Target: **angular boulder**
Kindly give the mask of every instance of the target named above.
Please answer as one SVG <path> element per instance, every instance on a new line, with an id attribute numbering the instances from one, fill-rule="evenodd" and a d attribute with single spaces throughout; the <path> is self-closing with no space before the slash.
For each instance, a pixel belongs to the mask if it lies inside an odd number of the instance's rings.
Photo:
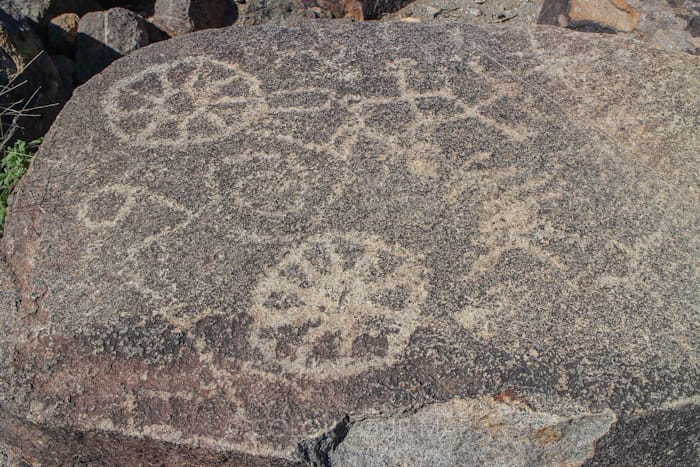
<path id="1" fill-rule="evenodd" d="M 83 83 L 102 70 L 115 60 L 135 50 L 148 44 L 149 39 L 148 28 L 145 20 L 136 13 L 121 7 L 116 7 L 105 11 L 98 11 L 89 13 L 82 17 L 79 22 L 76 44 L 76 67 L 75 78 L 78 83 Z"/>
<path id="2" fill-rule="evenodd" d="M 669 54 L 612 36 L 580 35 L 558 28 L 517 29 L 395 23 L 356 24 L 318 21 L 296 28 L 232 28 L 187 35 L 133 52 L 75 91 L 14 195 L 3 240 L 0 273 L 0 448 L 8 458 L 43 463 L 294 465 L 421 464 L 434 465 L 532 463 L 576 465 L 689 465 L 697 461 L 700 427 L 698 197 L 700 59 L 689 55 Z"/>
<path id="3" fill-rule="evenodd" d="M 151 22 L 170 36 L 180 35 L 204 29 L 223 27 L 228 0 L 155 0 L 154 13 Z"/>

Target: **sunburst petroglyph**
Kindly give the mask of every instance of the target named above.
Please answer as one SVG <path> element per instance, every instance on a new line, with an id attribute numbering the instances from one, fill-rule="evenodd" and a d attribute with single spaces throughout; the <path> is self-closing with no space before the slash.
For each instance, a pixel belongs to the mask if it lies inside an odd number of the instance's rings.
<path id="1" fill-rule="evenodd" d="M 175 146 L 189 142 L 194 143 L 217 140 L 226 130 L 250 120 L 264 102 L 256 78 L 243 72 L 235 65 L 205 57 L 191 57 L 174 62 L 151 66 L 141 72 L 122 80 L 106 94 L 104 104 L 111 129 L 116 136 L 141 146 Z M 123 126 L 135 120 L 140 122 L 140 131 L 124 131 Z M 186 75 L 183 70 L 190 71 Z"/>
<path id="2" fill-rule="evenodd" d="M 352 233 L 329 233 L 311 237 L 289 251 L 281 262 L 263 273 L 253 293 L 251 343 L 263 356 L 263 360 L 270 370 L 278 365 L 286 372 L 324 376 L 338 376 L 356 373 L 369 368 L 391 364 L 399 357 L 412 333 L 421 322 L 420 308 L 427 295 L 427 272 L 423 263 L 424 259 L 397 245 L 389 245 L 376 236 L 356 231 Z"/>

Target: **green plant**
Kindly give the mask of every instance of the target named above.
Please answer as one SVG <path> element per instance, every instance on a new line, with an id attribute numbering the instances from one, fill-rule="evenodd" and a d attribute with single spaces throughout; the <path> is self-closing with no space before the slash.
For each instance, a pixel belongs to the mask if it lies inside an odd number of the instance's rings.
<path id="1" fill-rule="evenodd" d="M 19 98 L 13 101 L 11 97 L 13 92 L 17 89 L 28 84 L 27 80 L 19 80 L 25 70 L 34 63 L 43 51 L 42 51 L 16 70 L 14 74 L 4 76 L 0 83 L 0 222 L 0 238 L 2 236 L 9 197 L 14 187 L 27 169 L 43 138 L 38 139 L 28 142 L 16 139 L 17 130 L 22 128 L 19 119 L 27 117 L 39 117 L 40 115 L 32 112 L 58 104 L 35 106 L 30 106 L 40 89 L 35 89 L 28 98 Z"/>
<path id="2" fill-rule="evenodd" d="M 4 149 L 0 163 L 0 236 L 2 236 L 5 218 L 7 211 L 9 197 L 13 189 L 21 177 L 26 171 L 43 138 L 39 138 L 30 142 L 19 140 Z"/>

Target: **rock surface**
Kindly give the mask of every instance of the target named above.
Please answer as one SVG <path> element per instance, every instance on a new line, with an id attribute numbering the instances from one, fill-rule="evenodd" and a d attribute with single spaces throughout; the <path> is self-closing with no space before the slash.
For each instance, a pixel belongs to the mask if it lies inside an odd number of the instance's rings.
<path id="1" fill-rule="evenodd" d="M 96 0 L 0 0 L 0 8 L 5 10 L 9 9 L 13 9 L 19 12 L 28 20 L 35 25 L 44 26 L 54 17 L 66 13 L 74 13 L 80 16 L 92 11 L 102 10 L 100 3 Z"/>
<path id="2" fill-rule="evenodd" d="M 308 20 L 322 18 L 328 19 L 333 18 L 346 18 L 358 21 L 365 20 L 363 5 L 357 0 L 253 0 L 246 3 L 242 9 L 241 23 L 247 25 L 256 25 L 270 22 L 289 27 L 295 27 Z"/>
<path id="3" fill-rule="evenodd" d="M 407 21 L 423 22 L 427 23 L 436 22 L 464 22 L 478 24 L 496 23 L 494 24 L 506 23 L 535 24 L 542 5 L 542 0 L 531 1 L 527 0 L 414 0 L 393 14 L 384 15 L 383 20 L 393 20 L 400 19 Z"/>
<path id="4" fill-rule="evenodd" d="M 75 78 L 78 83 L 83 83 L 102 70 L 118 58 L 148 44 L 149 37 L 146 22 L 142 17 L 124 8 L 116 7 L 108 10 L 88 13 L 80 19 L 78 29 Z"/>
<path id="5" fill-rule="evenodd" d="M 640 18 L 640 13 L 638 9 L 630 7 L 625 0 L 545 0 L 538 19 L 539 24 L 556 25 L 576 30 L 596 32 L 630 32 L 636 29 Z"/>
<path id="6" fill-rule="evenodd" d="M 302 460 L 350 465 L 367 457 L 416 464 L 425 453 L 440 450 L 445 466 L 504 453 L 513 459 L 608 465 L 630 460 L 648 464 L 689 465 L 697 460 L 700 428 L 698 237 L 699 58 L 645 48 L 615 36 L 583 35 L 557 28 L 499 29 L 464 25 L 358 24 L 317 21 L 296 29 L 234 28 L 192 34 L 137 50 L 77 90 L 60 116 L 15 195 L 6 226 L 0 272 L 0 449 L 16 459 L 114 464 L 120 461 L 291 465 Z"/>
<path id="7" fill-rule="evenodd" d="M 594 454 L 594 443 L 608 432 L 616 417 L 610 411 L 599 414 L 565 418 L 535 412 L 521 402 L 504 403 L 487 396 L 473 401 L 455 400 L 442 404 L 435 404 L 404 415 L 363 420 L 354 424 L 338 447 L 329 453 L 329 464 L 334 465 L 361 466 L 394 466 L 413 465 L 428 466 L 541 465 L 580 465 Z"/>

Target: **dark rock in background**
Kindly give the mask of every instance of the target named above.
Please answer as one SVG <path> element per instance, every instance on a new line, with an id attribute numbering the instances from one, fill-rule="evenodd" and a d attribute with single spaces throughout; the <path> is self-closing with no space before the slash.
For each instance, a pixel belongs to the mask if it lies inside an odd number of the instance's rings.
<path id="1" fill-rule="evenodd" d="M 70 97 L 72 94 L 74 86 L 75 72 L 75 62 L 69 57 L 62 55 L 51 55 L 51 59 L 61 79 L 63 90 L 63 95 Z"/>
<path id="2" fill-rule="evenodd" d="M 77 83 L 83 83 L 101 71 L 116 59 L 148 44 L 148 29 L 145 20 L 137 14 L 122 8 L 116 7 L 106 11 L 89 13 L 80 19 L 77 41 L 76 62 L 76 71 L 75 78 Z"/>
<path id="3" fill-rule="evenodd" d="M 700 16 L 696 16 L 694 17 L 688 21 L 688 25 L 686 29 L 691 35 L 693 37 L 699 37 L 700 35 Z"/>
<path id="4" fill-rule="evenodd" d="M 380 19 L 384 14 L 388 14 L 397 11 L 411 2 L 411 0 L 362 0 L 363 11 L 365 19 Z"/>
<path id="5" fill-rule="evenodd" d="M 54 17 L 64 13 L 75 13 L 81 16 L 89 12 L 94 11 L 102 10 L 103 8 L 97 0 L 0 0 L 0 6 L 3 10 L 14 9 L 36 26 L 44 26 Z"/>
<path id="6" fill-rule="evenodd" d="M 217 28 L 223 26 L 227 5 L 227 0 L 156 0 L 154 12 L 151 22 L 171 36 L 176 36 L 204 29 Z"/>
<path id="7" fill-rule="evenodd" d="M 69 56 L 74 56 L 78 31 L 79 15 L 72 13 L 64 13 L 51 19 L 48 25 L 47 43 L 47 47 L 52 53 L 61 54 Z"/>
<path id="8" fill-rule="evenodd" d="M 146 23 L 148 35 L 148 43 L 154 43 L 169 39 L 171 36 L 166 32 L 161 29 L 150 21 L 153 17 L 148 17 Z"/>
<path id="9" fill-rule="evenodd" d="M 6 110 L 2 117 L 2 131 L 4 140 L 10 129 L 16 127 L 16 131 L 9 140 L 19 139 L 32 140 L 45 134 L 67 98 L 63 92 L 61 79 L 49 56 L 44 52 L 42 43 L 29 24 L 18 11 L 0 10 L 0 84 L 5 90 L 0 97 L 0 106 Z M 15 88 L 9 92 L 8 86 Z M 21 117 L 17 114 L 30 114 Z"/>

